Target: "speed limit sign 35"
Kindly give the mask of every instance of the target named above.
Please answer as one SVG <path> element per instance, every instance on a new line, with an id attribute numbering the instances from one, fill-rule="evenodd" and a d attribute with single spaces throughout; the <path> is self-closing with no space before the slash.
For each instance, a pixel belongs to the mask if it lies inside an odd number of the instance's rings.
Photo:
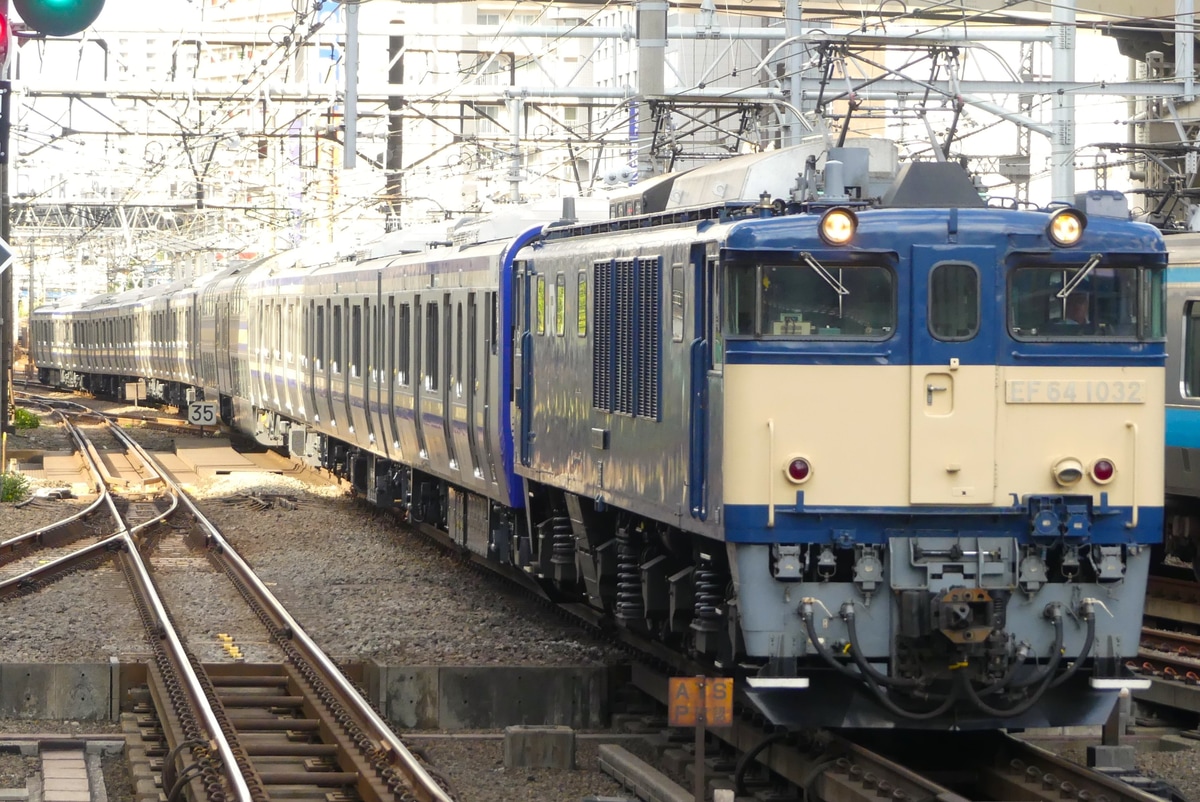
<path id="1" fill-rule="evenodd" d="M 206 401 L 195 401 L 188 404 L 187 416 L 187 420 L 189 424 L 197 426 L 213 426 L 217 425 L 217 406 L 216 402 Z"/>

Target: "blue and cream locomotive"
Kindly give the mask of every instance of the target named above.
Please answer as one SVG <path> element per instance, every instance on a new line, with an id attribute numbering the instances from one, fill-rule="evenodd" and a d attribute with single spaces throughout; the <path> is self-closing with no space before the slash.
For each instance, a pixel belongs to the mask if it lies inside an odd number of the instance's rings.
<path id="1" fill-rule="evenodd" d="M 187 288 L 100 298 L 35 313 L 34 353 L 43 381 L 118 390 L 129 375 L 145 376 L 164 400 L 219 399 L 226 422 L 344 476 L 376 504 L 401 506 L 480 558 L 511 567 L 557 601 L 590 604 L 620 626 L 659 638 L 746 679 L 749 698 L 781 726 L 1028 726 L 1091 723 L 1106 717 L 1126 659 L 1136 655 L 1151 546 L 1162 540 L 1165 246 L 1157 230 L 1121 216 L 1062 207 L 1038 211 L 988 208 L 959 165 L 898 162 L 890 143 L 863 139 L 835 149 L 816 138 L 797 147 L 742 157 L 640 185 L 601 222 L 554 221 L 495 242 L 325 260 L 300 252 L 276 256 Z"/>

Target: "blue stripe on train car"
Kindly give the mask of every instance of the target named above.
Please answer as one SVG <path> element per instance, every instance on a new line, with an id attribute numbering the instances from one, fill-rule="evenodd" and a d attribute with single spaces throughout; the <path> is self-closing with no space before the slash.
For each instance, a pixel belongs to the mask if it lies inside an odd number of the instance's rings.
<path id="1" fill-rule="evenodd" d="M 1166 443 L 1168 447 L 1200 449 L 1200 407 L 1167 407 L 1166 412 Z"/>
<path id="2" fill-rule="evenodd" d="M 1167 271 L 1166 279 L 1168 283 L 1200 283 L 1200 267 L 1169 267 Z"/>
<path id="3" fill-rule="evenodd" d="M 768 527 L 768 509 L 766 505 L 728 505 L 725 510 L 725 538 L 727 542 L 753 543 L 882 544 L 889 537 L 917 536 L 994 535 L 1011 538 L 1014 518 L 1028 518 L 1028 511 L 1023 507 L 840 508 L 787 506 L 776 504 L 775 509 L 775 527 Z M 1082 542 L 1102 544 L 1161 543 L 1164 514 L 1162 507 L 1139 506 L 1137 529 L 1127 527 L 1134 512 L 1129 506 L 1111 506 L 1095 512 L 1090 535 Z"/>

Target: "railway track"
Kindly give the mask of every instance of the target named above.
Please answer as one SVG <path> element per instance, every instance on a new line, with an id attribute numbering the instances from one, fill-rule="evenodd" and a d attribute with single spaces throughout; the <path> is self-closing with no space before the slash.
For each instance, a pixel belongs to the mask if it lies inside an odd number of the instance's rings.
<path id="1" fill-rule="evenodd" d="M 843 733 L 772 733 L 742 708 L 734 708 L 739 715 L 730 727 L 708 731 L 710 764 L 734 766 L 727 776 L 739 795 L 750 794 L 779 779 L 802 792 L 804 799 L 826 802 L 914 802 L 919 799 L 946 802 L 982 802 L 1012 800 L 1030 802 L 1162 802 L 1164 797 L 1074 762 L 1003 732 L 936 732 L 906 733 L 904 737 L 885 731 L 847 731 Z M 634 665 L 633 684 L 666 707 L 667 703 L 667 676 L 643 665 Z"/>
<path id="2" fill-rule="evenodd" d="M 1146 612 L 1139 648 L 1138 663 L 1129 666 L 1136 671 L 1158 679 L 1200 687 L 1200 584 L 1178 577 L 1151 577 L 1147 595 Z"/>
<path id="3" fill-rule="evenodd" d="M 153 723 L 147 729 L 145 754 L 166 753 L 162 766 L 163 790 L 189 788 L 192 799 L 210 802 L 265 800 L 281 792 L 288 797 L 370 802 L 410 799 L 426 802 L 449 802 L 454 799 L 445 782 L 413 755 L 362 698 L 361 694 L 288 614 L 249 567 L 149 455 L 110 420 L 107 431 L 154 476 L 162 493 L 121 498 L 103 486 L 99 455 L 81 429 L 64 420 L 98 486 L 97 517 L 112 534 L 0 582 L 0 597 L 32 592 L 70 571 L 90 567 L 116 557 L 135 597 L 154 655 L 146 665 L 146 696 L 153 710 Z M 150 567 L 142 555 L 163 540 L 187 540 L 231 580 L 266 630 L 281 656 L 280 663 L 250 668 L 238 661 L 223 667 L 203 664 L 193 654 L 158 592 Z M 16 539 L 32 554 L 43 546 L 33 532 Z M 166 559 L 179 560 L 177 543 Z"/>

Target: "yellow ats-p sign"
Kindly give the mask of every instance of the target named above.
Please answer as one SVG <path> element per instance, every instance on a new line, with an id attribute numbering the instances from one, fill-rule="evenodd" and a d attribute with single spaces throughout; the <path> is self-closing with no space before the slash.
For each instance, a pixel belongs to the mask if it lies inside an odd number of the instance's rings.
<path id="1" fill-rule="evenodd" d="M 702 724 L 710 728 L 731 726 L 733 722 L 733 678 L 691 677 L 669 678 L 668 709 L 669 726 L 682 727 L 692 727 Z"/>

